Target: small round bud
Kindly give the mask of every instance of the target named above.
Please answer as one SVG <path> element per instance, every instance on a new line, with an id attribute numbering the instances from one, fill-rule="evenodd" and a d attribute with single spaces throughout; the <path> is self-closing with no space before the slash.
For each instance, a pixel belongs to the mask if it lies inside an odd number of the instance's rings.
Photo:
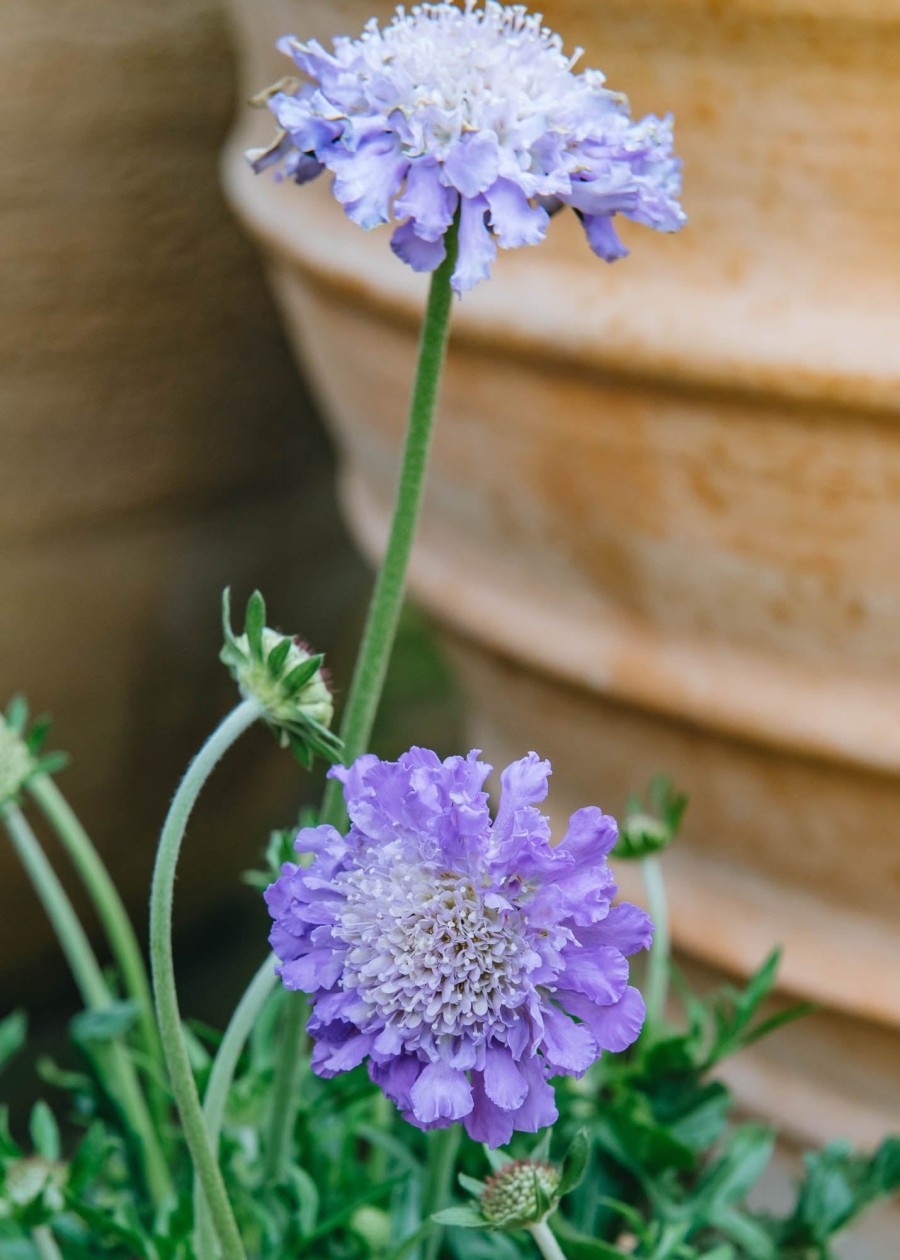
<path id="1" fill-rule="evenodd" d="M 243 697 L 257 700 L 270 719 L 277 723 L 288 723 L 300 713 L 324 726 L 329 727 L 333 717 L 333 699 L 322 668 L 317 666 L 308 681 L 294 691 L 285 686 L 285 680 L 313 658 L 313 654 L 302 640 L 283 635 L 267 626 L 262 629 L 263 664 L 258 664 L 251 653 L 247 634 L 241 635 L 236 640 L 236 645 L 245 659 L 233 669 L 233 673 Z M 267 663 L 272 659 L 272 654 L 284 643 L 289 644 L 277 676 L 273 677 Z"/>
<path id="2" fill-rule="evenodd" d="M 517 1229 L 542 1221 L 556 1205 L 556 1193 L 559 1186 L 560 1176 L 558 1169 L 548 1163 L 519 1160 L 506 1165 L 486 1181 L 480 1200 L 481 1209 L 486 1221 L 496 1229 Z"/>
<path id="3" fill-rule="evenodd" d="M 11 800 L 15 800 L 34 768 L 34 760 L 28 746 L 20 733 L 9 724 L 0 713 L 0 806 Z"/>
<path id="4" fill-rule="evenodd" d="M 283 634 L 265 625 L 265 604 L 259 592 L 255 592 L 248 603 L 243 633 L 237 636 L 232 632 L 227 590 L 223 598 L 223 628 L 225 640 L 221 655 L 245 699 L 253 700 L 259 705 L 264 720 L 276 730 L 283 745 L 290 745 L 301 762 L 308 767 L 316 754 L 331 762 L 340 759 L 341 741 L 330 730 L 333 714 L 333 701 L 322 656 L 313 654 L 303 640 Z"/>
<path id="5" fill-rule="evenodd" d="M 380 1252 L 387 1249 L 392 1239 L 391 1219 L 387 1212 L 371 1205 L 363 1205 L 354 1212 L 350 1221 L 351 1226 L 372 1252 Z"/>

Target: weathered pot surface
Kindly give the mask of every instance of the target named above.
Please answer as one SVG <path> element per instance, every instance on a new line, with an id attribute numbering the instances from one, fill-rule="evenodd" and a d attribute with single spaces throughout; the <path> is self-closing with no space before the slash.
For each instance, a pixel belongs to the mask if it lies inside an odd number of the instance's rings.
<path id="1" fill-rule="evenodd" d="M 676 938 L 684 950 L 725 970 L 747 973 L 777 939 L 783 942 L 785 988 L 820 999 L 832 1012 L 832 1064 L 840 1063 L 841 1028 L 853 1027 L 855 1055 L 872 1046 L 869 1082 L 820 1076 L 833 1108 L 794 1109 L 788 1120 L 822 1136 L 835 1126 L 869 1140 L 900 1106 L 900 1075 L 886 1047 L 900 1044 L 896 834 L 900 800 L 900 599 L 895 540 L 900 529 L 900 309 L 895 301 L 900 225 L 885 189 L 900 193 L 900 111 L 890 90 L 900 37 L 894 5 L 743 0 L 726 8 L 683 0 L 598 4 L 556 2 L 546 17 L 632 96 L 635 111 L 674 109 L 691 225 L 675 240 L 629 231 L 632 257 L 608 270 L 592 259 L 573 218 L 556 220 L 547 244 L 500 258 L 494 278 L 459 304 L 413 591 L 447 626 L 470 693 L 473 731 L 496 762 L 534 746 L 554 759 L 554 810 L 598 800 L 612 810 L 662 768 L 693 796 L 684 843 L 669 857 Z M 424 285 L 391 256 L 384 231 L 366 235 L 345 220 L 323 181 L 302 191 L 248 174 L 239 151 L 266 134 L 266 120 L 245 118 L 225 157 L 225 186 L 266 255 L 285 316 L 344 452 L 343 499 L 358 540 L 377 555 L 386 530 Z M 287 29 L 324 38 L 392 5 L 254 4 L 235 3 L 246 37 L 248 90 L 284 72 L 266 44 Z M 745 1072 L 749 1101 L 785 1113 L 765 1071 Z"/>

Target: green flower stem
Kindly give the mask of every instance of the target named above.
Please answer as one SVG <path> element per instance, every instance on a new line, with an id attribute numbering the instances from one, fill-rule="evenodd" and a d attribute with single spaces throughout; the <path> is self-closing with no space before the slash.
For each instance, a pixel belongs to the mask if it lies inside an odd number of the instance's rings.
<path id="1" fill-rule="evenodd" d="M 430 1136 L 428 1180 L 426 1190 L 426 1210 L 428 1215 L 441 1210 L 449 1205 L 463 1129 L 460 1124 L 455 1123 L 445 1129 L 436 1131 Z M 443 1228 L 437 1224 L 428 1236 L 424 1251 L 424 1260 L 438 1260 L 443 1236 Z"/>
<path id="2" fill-rule="evenodd" d="M 308 1006 L 302 994 L 290 991 L 286 995 L 285 1009 L 280 1021 L 280 1044 L 272 1093 L 266 1161 L 267 1178 L 275 1182 L 283 1180 L 290 1163 L 293 1127 L 298 1107 L 303 1061 L 300 1051 Z"/>
<path id="3" fill-rule="evenodd" d="M 452 296 L 450 282 L 457 255 L 457 230 L 455 226 L 446 234 L 447 258 L 433 274 L 419 344 L 419 355 L 388 545 L 373 595 L 341 726 L 345 764 L 366 752 L 392 651 L 402 607 L 407 572 L 419 516 L 434 425 L 436 405 L 448 341 Z M 331 780 L 326 788 L 322 818 L 341 829 L 346 819 L 339 782 Z"/>
<path id="4" fill-rule="evenodd" d="M 261 710 L 254 700 L 244 700 L 226 717 L 193 760 L 176 792 L 162 830 L 153 877 L 150 912 L 150 951 L 157 1019 L 173 1093 L 196 1172 L 202 1185 L 224 1260 L 244 1260 L 244 1249 L 217 1160 L 208 1139 L 182 1027 L 175 980 L 172 941 L 172 913 L 175 873 L 180 850 L 190 814 L 199 794 L 219 760 L 243 732 L 260 716 Z"/>
<path id="5" fill-rule="evenodd" d="M 32 1241 L 41 1260 L 63 1260 L 63 1256 L 49 1227 L 41 1224 L 32 1230 Z"/>
<path id="6" fill-rule="evenodd" d="M 154 1016 L 148 976 L 137 937 L 114 883 L 84 828 L 52 778 L 45 774 L 37 774 L 28 781 L 28 790 L 52 826 L 75 866 L 92 900 L 106 934 L 110 948 L 123 980 L 127 994 L 137 1004 L 138 1030 L 148 1065 L 148 1093 L 157 1133 L 165 1132 L 167 1125 L 167 1098 L 164 1086 L 165 1065 Z"/>
<path id="7" fill-rule="evenodd" d="M 203 1116 L 207 1134 L 214 1156 L 218 1159 L 219 1141 L 229 1094 L 238 1061 L 253 1028 L 266 1002 L 276 985 L 275 958 L 269 954 L 249 985 L 234 1012 L 224 1034 L 213 1063 L 203 1102 Z M 194 1201 L 197 1220 L 198 1255 L 205 1259 L 215 1255 L 215 1236 L 207 1205 L 199 1180 L 195 1178 Z"/>
<path id="8" fill-rule="evenodd" d="M 113 998 L 89 941 L 66 893 L 26 819 L 15 804 L 8 803 L 0 810 L 14 846 L 53 927 L 86 1007 L 92 1010 L 103 1010 L 113 1005 Z M 97 1057 L 108 1080 L 110 1090 L 121 1109 L 123 1117 L 135 1136 L 149 1191 L 156 1206 L 160 1207 L 174 1196 L 174 1190 L 134 1068 L 124 1046 L 114 1041 L 97 1049 Z"/>
<path id="9" fill-rule="evenodd" d="M 528 1230 L 545 1260 L 566 1260 L 565 1256 L 552 1232 L 546 1220 L 528 1227 Z"/>
<path id="10" fill-rule="evenodd" d="M 668 908 L 660 859 L 655 854 L 642 859 L 640 865 L 647 898 L 648 911 L 654 924 L 654 937 L 649 956 L 645 989 L 648 1031 L 652 1034 L 658 1029 L 664 1017 L 669 985 L 670 957 L 671 948 L 669 931 Z"/>

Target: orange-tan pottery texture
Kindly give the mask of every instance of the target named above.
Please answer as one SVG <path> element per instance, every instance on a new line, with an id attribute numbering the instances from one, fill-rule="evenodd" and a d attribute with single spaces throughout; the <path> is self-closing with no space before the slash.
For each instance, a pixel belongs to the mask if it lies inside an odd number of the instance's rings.
<path id="1" fill-rule="evenodd" d="M 0 119 L 0 220 L 2 387 L 0 435 L 0 707 L 18 690 L 55 719 L 50 746 L 68 749 L 73 761 L 60 780 L 101 850 L 143 929 L 155 840 L 171 792 L 190 755 L 237 695 L 218 660 L 220 590 L 229 581 L 240 598 L 260 584 L 281 624 L 304 613 L 307 634 L 331 638 L 347 602 L 335 583 L 357 584 L 357 570 L 332 562 L 338 531 L 329 524 L 328 466 L 323 451 L 297 432 L 297 380 L 251 250 L 223 205 L 216 178 L 216 153 L 229 123 L 234 71 L 219 0 L 56 4 L 48 0 L 14 0 L 4 5 L 0 65 L 4 91 Z M 299 780 L 288 759 L 272 757 L 271 741 L 261 734 L 236 753 L 244 785 L 222 786 L 205 801 L 186 852 L 179 893 L 178 930 L 222 900 L 241 896 L 238 873 L 257 859 L 270 825 L 290 815 Z M 0 975 L 4 999 L 48 997 L 64 972 L 57 945 L 8 844 L 0 844 Z M 296 579 L 296 538 L 313 530 L 316 544 L 303 584 Z M 75 885 L 63 860 L 59 873 Z"/>
<path id="2" fill-rule="evenodd" d="M 784 944 L 784 991 L 821 1001 L 823 1013 L 738 1064 L 736 1083 L 746 1103 L 779 1116 L 800 1136 L 876 1139 L 900 1114 L 900 565 L 900 219 L 895 209 L 900 192 L 900 12 L 880 0 L 547 0 L 546 19 L 631 96 L 634 113 L 674 110 L 690 226 L 675 239 L 624 226 L 632 257 L 608 269 L 590 255 L 574 216 L 559 216 L 545 245 L 500 257 L 492 279 L 457 305 L 434 464 L 411 590 L 444 624 L 469 695 L 472 738 L 500 764 L 534 746 L 555 762 L 551 807 L 558 815 L 591 800 L 612 809 L 664 769 L 692 796 L 684 842 L 666 859 L 679 948 L 717 969 L 746 975 L 776 941 Z M 244 110 L 224 160 L 226 191 L 263 251 L 294 342 L 340 442 L 344 509 L 359 542 L 374 557 L 384 545 L 424 284 L 390 254 L 385 231 L 366 234 L 345 220 L 323 180 L 302 190 L 249 174 L 240 152 L 269 135 L 270 121 Z M 273 39 L 288 31 L 322 38 L 391 11 L 391 4 L 235 0 L 247 93 L 285 73 Z"/>

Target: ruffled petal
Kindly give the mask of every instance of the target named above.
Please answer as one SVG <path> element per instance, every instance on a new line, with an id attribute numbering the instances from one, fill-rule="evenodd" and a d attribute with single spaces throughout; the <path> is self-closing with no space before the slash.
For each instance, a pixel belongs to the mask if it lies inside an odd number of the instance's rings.
<path id="1" fill-rule="evenodd" d="M 619 1001 L 627 986 L 629 970 L 627 961 L 616 948 L 609 946 L 592 946 L 579 948 L 567 947 L 563 954 L 565 967 L 558 979 L 558 985 L 584 994 L 599 1004 L 608 1004 Z"/>
<path id="2" fill-rule="evenodd" d="M 544 1063 L 537 1055 L 521 1062 L 519 1066 L 528 1083 L 529 1089 L 527 1097 L 515 1116 L 515 1126 L 519 1131 L 533 1133 L 556 1122 L 559 1114 L 555 1102 L 555 1092 L 547 1080 Z"/>
<path id="3" fill-rule="evenodd" d="M 391 202 L 400 189 L 409 167 L 409 161 L 403 154 L 394 137 L 380 135 L 364 141 L 353 152 L 338 146 L 320 155 L 327 167 L 335 174 L 334 193 L 348 217 L 362 227 L 369 229 L 389 221 L 391 216 Z"/>
<path id="4" fill-rule="evenodd" d="M 485 1063 L 483 1076 L 485 1091 L 490 1100 L 504 1111 L 515 1111 L 522 1105 L 528 1093 L 528 1083 L 508 1050 L 499 1048 L 488 1048 L 485 1055 Z"/>
<path id="5" fill-rule="evenodd" d="M 486 222 L 488 203 L 482 195 L 472 198 L 463 198 L 461 202 L 459 234 L 459 247 L 457 263 L 451 281 L 452 288 L 459 294 L 473 288 L 477 283 L 490 277 L 491 266 L 496 256 L 496 244 Z"/>
<path id="6" fill-rule="evenodd" d="M 433 159 L 413 161 L 408 171 L 405 188 L 394 204 L 394 214 L 399 219 L 412 219 L 416 236 L 425 242 L 435 242 L 442 239 L 452 222 L 459 199 L 457 192 L 441 182 L 439 164 Z"/>
<path id="7" fill-rule="evenodd" d="M 436 270 L 446 257 L 446 245 L 443 237 L 431 241 L 423 239 L 416 233 L 415 224 L 411 220 L 395 229 L 391 241 L 391 247 L 396 256 L 412 267 L 414 271 L 421 273 L 430 273 Z"/>
<path id="8" fill-rule="evenodd" d="M 577 939 L 586 946 L 601 945 L 613 946 L 622 954 L 627 956 L 650 947 L 654 932 L 653 924 L 648 914 L 636 905 L 624 902 L 610 907 L 606 917 L 594 924 L 578 928 L 576 932 Z"/>
<path id="9" fill-rule="evenodd" d="M 417 1120 L 424 1124 L 430 1124 L 440 1120 L 459 1121 L 472 1110 L 473 1102 L 472 1088 L 464 1072 L 452 1068 L 441 1061 L 427 1064 L 410 1091 L 412 1110 Z"/>
<path id="10" fill-rule="evenodd" d="M 612 1005 L 598 1006 L 583 995 L 561 989 L 556 995 L 565 1008 L 584 1022 L 582 1026 L 587 1026 L 600 1049 L 613 1052 L 621 1052 L 636 1040 L 644 1023 L 646 1011 L 644 1001 L 639 991 L 633 987 L 628 987 L 620 1000 Z"/>
<path id="11" fill-rule="evenodd" d="M 602 259 L 608 262 L 612 262 L 627 256 L 630 251 L 621 241 L 613 225 L 611 217 L 607 215 L 583 215 L 582 219 L 588 242 L 593 252 Z"/>
<path id="12" fill-rule="evenodd" d="M 465 198 L 475 198 L 493 185 L 497 178 L 499 165 L 499 148 L 496 136 L 492 132 L 485 131 L 476 133 L 469 133 L 452 145 L 443 165 L 444 181 L 456 189 Z"/>
<path id="13" fill-rule="evenodd" d="M 509 179 L 500 179 L 485 193 L 490 209 L 492 227 L 497 236 L 500 247 L 506 249 L 539 244 L 545 238 L 550 217 L 542 206 L 532 206 L 521 187 Z"/>
<path id="14" fill-rule="evenodd" d="M 516 1127 L 516 1121 L 514 1113 L 501 1109 L 487 1096 L 481 1073 L 473 1073 L 472 1083 L 473 1105 L 472 1109 L 463 1121 L 466 1132 L 472 1140 L 483 1143 L 492 1149 L 508 1144 Z"/>
<path id="15" fill-rule="evenodd" d="M 546 1059 L 551 1068 L 574 1075 L 581 1075 L 598 1057 L 598 1048 L 589 1028 L 584 1024 L 577 1024 L 556 1007 L 546 1005 L 543 1010 L 544 1030 L 541 1046 Z"/>

